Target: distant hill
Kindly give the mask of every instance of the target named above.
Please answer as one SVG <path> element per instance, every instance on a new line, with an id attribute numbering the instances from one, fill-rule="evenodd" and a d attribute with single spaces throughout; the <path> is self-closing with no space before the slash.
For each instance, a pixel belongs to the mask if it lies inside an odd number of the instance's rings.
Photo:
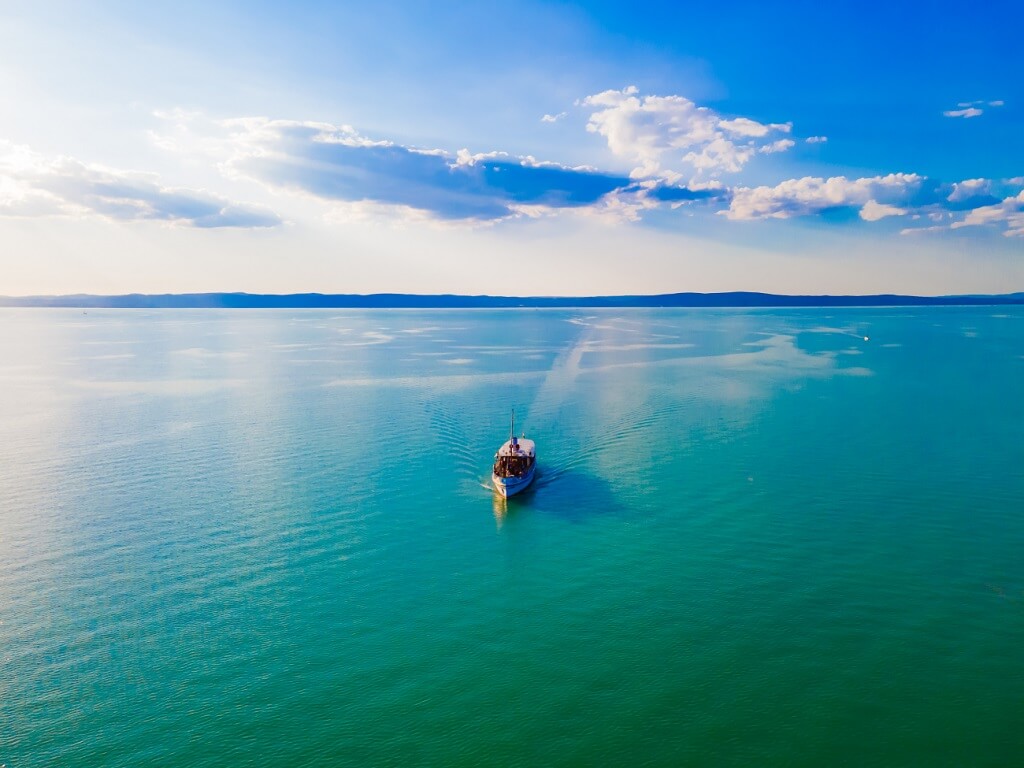
<path id="1" fill-rule="evenodd" d="M 393 308 L 622 307 L 791 307 L 814 306 L 916 306 L 997 305 L 1024 305 L 1024 293 L 927 297 L 889 294 L 852 296 L 793 296 L 751 292 L 691 293 L 578 297 L 526 297 L 395 294 L 330 294 L 310 293 L 277 295 L 271 294 L 227 293 L 92 295 L 83 294 L 56 296 L 0 297 L 0 307 L 137 308 Z"/>

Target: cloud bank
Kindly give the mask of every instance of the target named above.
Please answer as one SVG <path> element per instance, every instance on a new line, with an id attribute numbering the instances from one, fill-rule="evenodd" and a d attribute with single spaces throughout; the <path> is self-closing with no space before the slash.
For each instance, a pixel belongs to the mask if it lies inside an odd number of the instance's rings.
<path id="1" fill-rule="evenodd" d="M 593 205 L 612 193 L 632 187 L 630 178 L 536 161 L 532 158 L 513 158 L 503 153 L 470 154 L 465 150 L 453 156 L 439 149 L 423 149 L 367 139 L 348 127 L 316 123 L 251 119 L 226 123 L 235 152 L 227 167 L 233 173 L 279 188 L 307 194 L 324 200 L 365 201 L 408 207 L 450 220 L 495 220 L 515 215 L 521 207 L 536 206 L 553 209 L 575 208 Z"/>
<path id="2" fill-rule="evenodd" d="M 951 224 L 952 229 L 967 227 L 991 225 L 1004 225 L 1006 228 L 1003 234 L 1008 237 L 1024 237 L 1024 190 L 1019 195 L 1008 197 L 995 204 L 976 208 L 968 212 L 963 220 Z"/>
<path id="3" fill-rule="evenodd" d="M 93 215 L 116 221 L 159 221 L 201 228 L 234 227 L 243 228 L 272 227 L 283 223 L 277 215 L 262 207 L 232 202 L 222 197 L 200 190 L 163 186 L 154 174 L 124 171 L 87 164 L 70 157 L 47 158 L 25 147 L 0 140 L 0 216 L 62 216 L 79 217 Z"/>
<path id="4" fill-rule="evenodd" d="M 200 114 L 175 111 L 158 115 L 175 126 L 169 135 L 156 137 L 159 147 L 204 154 L 232 179 L 255 182 L 278 193 L 315 200 L 327 206 L 327 217 L 346 219 L 382 213 L 391 218 L 474 224 L 568 214 L 638 221 L 653 211 L 696 207 L 735 222 L 823 217 L 838 226 L 886 226 L 899 219 L 908 233 L 982 227 L 1020 236 L 1020 180 L 973 178 L 950 183 L 903 170 L 871 176 L 803 176 L 760 185 L 724 182 L 723 174 L 741 173 L 758 156 L 815 151 L 806 146 L 827 142 L 826 136 L 795 137 L 791 122 L 765 123 L 743 116 L 726 116 L 682 96 L 644 96 L 633 86 L 620 90 L 607 90 L 578 100 L 575 106 L 589 111 L 588 132 L 601 138 L 615 157 L 625 159 L 632 170 L 613 173 L 589 166 L 569 166 L 496 151 L 409 146 L 386 138 L 370 138 L 348 125 L 258 117 L 212 120 Z"/>
<path id="5" fill-rule="evenodd" d="M 636 221 L 643 210 L 658 206 L 665 198 L 680 203 L 704 200 L 718 195 L 704 188 L 653 182 L 640 183 L 624 175 L 602 172 L 590 167 L 571 167 L 526 156 L 514 157 L 502 151 L 472 153 L 466 148 L 453 153 L 443 149 L 414 147 L 363 136 L 350 126 L 316 122 L 251 118 L 211 121 L 177 114 L 179 139 L 183 130 L 199 131 L 199 137 L 185 142 L 221 159 L 220 168 L 232 178 L 255 181 L 278 192 L 306 196 L 337 207 L 343 216 L 362 215 L 369 207 L 395 215 L 446 222 L 489 223 L 519 217 L 533 218 L 565 212 L 603 215 Z M 162 147 L 179 147 L 182 142 L 160 139 Z"/>
<path id="6" fill-rule="evenodd" d="M 1001 199 L 992 193 L 999 187 L 990 179 L 970 179 L 949 184 L 913 173 L 894 173 L 889 175 L 851 179 L 841 176 L 828 178 L 810 177 L 786 180 L 774 186 L 738 187 L 731 190 L 729 207 L 718 212 L 730 220 L 743 221 L 766 219 L 784 219 L 855 210 L 862 221 L 875 222 L 891 217 L 909 217 L 913 220 L 930 222 L 929 226 L 905 228 L 902 233 L 956 229 L 968 226 L 987 226 L 1004 229 L 1005 236 L 1021 236 L 1024 232 L 1024 192 Z"/>
<path id="7" fill-rule="evenodd" d="M 924 181 L 923 177 L 913 174 L 898 173 L 867 178 L 849 179 L 843 176 L 829 178 L 807 177 L 784 181 L 775 186 L 741 187 L 734 190 L 729 208 L 721 213 L 731 220 L 780 219 L 817 214 L 825 211 L 844 208 L 861 208 L 860 217 L 867 221 L 876 221 L 889 215 L 901 215 L 905 212 L 893 204 L 904 199 Z"/>

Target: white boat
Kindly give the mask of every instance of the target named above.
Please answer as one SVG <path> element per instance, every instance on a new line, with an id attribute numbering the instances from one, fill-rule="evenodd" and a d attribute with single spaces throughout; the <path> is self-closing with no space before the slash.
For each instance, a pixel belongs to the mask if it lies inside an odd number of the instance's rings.
<path id="1" fill-rule="evenodd" d="M 492 474 L 492 482 L 499 494 L 507 498 L 527 488 L 534 478 L 536 467 L 536 450 L 535 441 L 523 437 L 516 438 L 514 431 L 514 413 L 513 411 L 510 438 L 496 451 Z"/>

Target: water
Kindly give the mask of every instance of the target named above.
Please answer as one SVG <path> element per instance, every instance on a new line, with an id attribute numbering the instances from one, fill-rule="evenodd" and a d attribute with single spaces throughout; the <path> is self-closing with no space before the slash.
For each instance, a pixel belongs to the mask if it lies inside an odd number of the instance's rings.
<path id="1" fill-rule="evenodd" d="M 1010 765 L 1024 750 L 1024 312 L 1017 307 L 877 310 L 157 311 L 0 310 L 0 762 L 11 768 L 38 766 L 561 765 Z M 490 457 L 504 439 L 511 407 L 523 429 L 538 442 L 540 474 L 533 490 L 502 504 L 487 488 Z"/>

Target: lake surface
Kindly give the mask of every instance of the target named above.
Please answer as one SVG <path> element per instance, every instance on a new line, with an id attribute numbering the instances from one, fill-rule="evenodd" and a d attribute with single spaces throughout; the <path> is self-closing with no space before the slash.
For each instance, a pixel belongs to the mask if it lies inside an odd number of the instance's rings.
<path id="1" fill-rule="evenodd" d="M 1024 309 L 978 309 L 310 311 L 0 310 L 0 763 L 10 768 L 45 766 L 481 765 L 1004 766 L 1020 762 L 1024 739 Z M 488 489 L 490 458 L 507 435 L 510 410 L 538 446 L 539 476 L 531 491 L 503 503 Z"/>

